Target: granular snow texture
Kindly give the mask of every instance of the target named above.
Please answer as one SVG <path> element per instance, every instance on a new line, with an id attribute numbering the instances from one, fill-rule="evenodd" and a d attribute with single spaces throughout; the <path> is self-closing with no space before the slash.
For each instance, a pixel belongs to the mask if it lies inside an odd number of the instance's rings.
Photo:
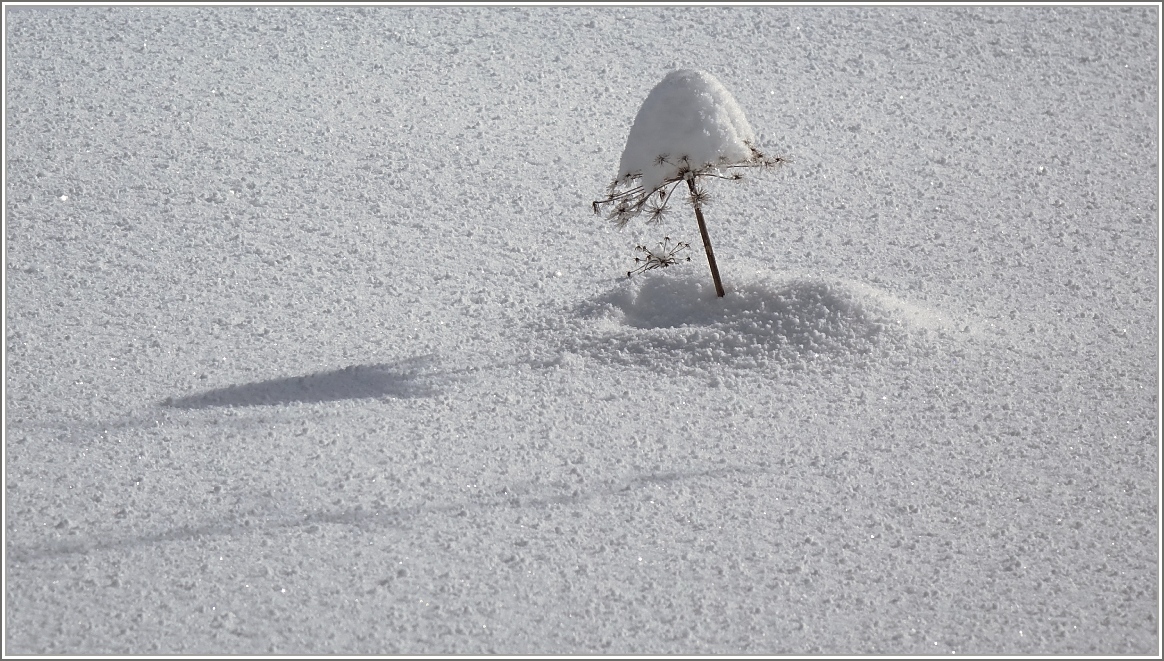
<path id="1" fill-rule="evenodd" d="M 5 654 L 617 654 L 1159 654 L 1159 7 L 1105 6 L 766 7 L 6 7 Z M 661 227 L 638 223 L 621 232 L 590 212 L 616 168 L 639 107 L 669 70 L 710 71 L 739 102 L 761 146 L 793 159 L 786 168 L 739 182 L 711 181 L 705 214 L 728 295 L 714 297 L 704 256 L 628 278 L 636 245 L 700 241 L 690 209 L 679 204 Z"/>
<path id="2" fill-rule="evenodd" d="M 618 179 L 640 176 L 639 182 L 646 194 L 655 191 L 667 180 L 675 178 L 684 164 L 697 168 L 707 165 L 734 164 L 752 161 L 755 136 L 737 102 L 716 78 L 707 72 L 686 69 L 669 72 L 648 94 L 631 126 L 620 162 Z"/>

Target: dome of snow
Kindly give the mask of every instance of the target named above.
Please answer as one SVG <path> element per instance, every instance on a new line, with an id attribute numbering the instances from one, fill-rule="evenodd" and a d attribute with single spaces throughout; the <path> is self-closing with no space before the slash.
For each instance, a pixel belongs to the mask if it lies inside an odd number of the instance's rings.
<path id="1" fill-rule="evenodd" d="M 742 281 L 723 298 L 718 298 L 706 280 L 691 273 L 679 276 L 654 272 L 641 275 L 579 308 L 583 319 L 605 320 L 565 341 L 561 349 L 606 363 L 639 366 L 660 373 L 672 373 L 700 365 L 716 364 L 733 368 L 786 366 L 796 369 L 811 365 L 847 364 L 884 361 L 889 353 L 918 355 L 929 327 L 938 327 L 924 317 L 924 311 L 905 309 L 893 296 L 858 283 L 816 278 L 795 278 L 779 281 L 762 278 Z"/>
<path id="2" fill-rule="evenodd" d="M 653 191 L 670 178 L 677 176 L 681 159 L 685 156 L 693 168 L 709 164 L 720 165 L 751 161 L 753 157 L 754 134 L 738 104 L 728 90 L 711 74 L 699 70 L 681 69 L 667 74 L 662 81 L 651 90 L 637 114 L 620 161 L 619 180 L 641 174 L 641 184 L 646 192 Z M 664 156 L 667 162 L 659 163 L 659 156 Z"/>

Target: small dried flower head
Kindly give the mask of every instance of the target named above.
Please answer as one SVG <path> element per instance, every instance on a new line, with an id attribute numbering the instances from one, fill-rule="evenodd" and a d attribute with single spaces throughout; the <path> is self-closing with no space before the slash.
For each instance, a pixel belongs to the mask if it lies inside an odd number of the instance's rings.
<path id="1" fill-rule="evenodd" d="M 774 156 L 776 157 L 766 157 L 761 161 L 760 165 L 763 170 L 770 171 L 791 161 L 788 157 Z"/>
<path id="2" fill-rule="evenodd" d="M 665 237 L 653 250 L 641 245 L 636 246 L 636 251 L 642 253 L 642 257 L 635 257 L 635 262 L 641 266 L 626 273 L 628 277 L 657 268 L 664 268 L 674 265 L 681 261 L 690 261 L 690 255 L 682 259 L 676 254 L 689 248 L 690 244 L 686 242 L 679 242 L 671 244 L 669 237 Z"/>
<path id="3" fill-rule="evenodd" d="M 663 203 L 657 203 L 648 206 L 646 209 L 648 216 L 647 222 L 650 224 L 656 224 L 661 223 L 665 216 L 670 211 L 670 207 Z"/>
<path id="4" fill-rule="evenodd" d="M 696 207 L 701 207 L 705 204 L 710 201 L 710 196 L 705 186 L 698 185 L 697 184 L 694 190 L 690 191 L 688 198 L 691 204 Z"/>

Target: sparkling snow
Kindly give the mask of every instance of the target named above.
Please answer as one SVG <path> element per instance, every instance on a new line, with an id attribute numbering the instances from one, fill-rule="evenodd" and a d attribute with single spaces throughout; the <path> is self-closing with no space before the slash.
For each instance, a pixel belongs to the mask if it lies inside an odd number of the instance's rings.
<path id="1" fill-rule="evenodd" d="M 604 7 L 6 6 L 5 371 L 5 655 L 637 654 L 1148 655 L 1159 654 L 1159 7 L 1105 6 Z M 657 83 L 680 68 L 711 72 L 745 111 L 759 147 L 793 159 L 774 175 L 711 184 L 707 213 L 727 294 L 716 298 L 700 248 L 689 261 L 627 278 L 638 245 L 700 241 L 689 212 L 620 230 L 592 214 Z M 728 111 L 711 146 L 737 148 L 747 130 Z"/>

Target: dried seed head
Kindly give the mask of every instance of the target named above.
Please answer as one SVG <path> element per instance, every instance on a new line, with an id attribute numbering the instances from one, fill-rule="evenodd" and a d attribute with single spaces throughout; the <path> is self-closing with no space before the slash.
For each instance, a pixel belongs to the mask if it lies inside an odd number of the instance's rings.
<path id="1" fill-rule="evenodd" d="M 684 182 L 698 183 L 700 178 L 715 178 L 731 180 L 740 180 L 746 177 L 740 170 L 751 167 L 766 171 L 787 163 L 790 159 L 778 156 L 770 157 L 750 142 L 746 142 L 751 156 L 737 162 L 732 162 L 725 156 L 716 157 L 715 161 L 695 165 L 687 153 L 676 159 L 665 153 L 658 154 L 654 159 L 655 166 L 667 164 L 673 170 L 659 185 L 651 190 L 645 190 L 642 185 L 642 172 L 628 172 L 611 181 L 607 189 L 607 198 L 592 202 L 592 210 L 599 215 L 605 212 L 607 219 L 622 227 L 641 214 L 646 213 L 646 220 L 649 224 L 660 223 L 669 210 L 668 202 L 676 187 Z M 706 187 L 699 186 L 686 197 L 692 205 L 702 206 L 713 200 Z"/>
<path id="2" fill-rule="evenodd" d="M 635 257 L 636 264 L 642 264 L 637 268 L 628 272 L 628 276 L 657 268 L 664 268 L 678 263 L 680 259 L 677 255 L 680 251 L 688 249 L 691 245 L 686 242 L 670 243 L 670 237 L 665 237 L 653 251 L 641 245 L 635 247 L 637 252 L 644 253 L 645 257 Z M 689 256 L 683 261 L 691 261 Z"/>
<path id="3" fill-rule="evenodd" d="M 688 195 L 689 202 L 694 206 L 701 207 L 709 202 L 711 198 L 705 187 L 698 185 Z"/>
<path id="4" fill-rule="evenodd" d="M 776 156 L 774 157 L 765 157 L 760 162 L 761 169 L 765 171 L 770 171 L 790 161 L 787 157 Z"/>

